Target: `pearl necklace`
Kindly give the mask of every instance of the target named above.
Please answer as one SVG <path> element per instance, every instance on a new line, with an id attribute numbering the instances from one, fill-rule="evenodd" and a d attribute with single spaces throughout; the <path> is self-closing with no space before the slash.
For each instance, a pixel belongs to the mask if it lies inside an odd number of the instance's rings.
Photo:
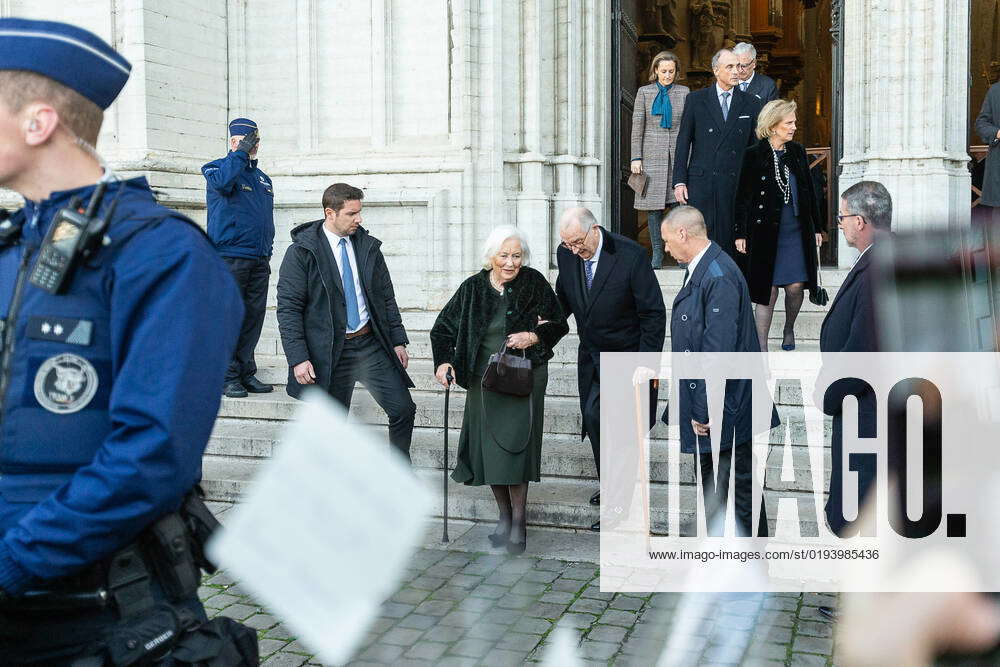
<path id="1" fill-rule="evenodd" d="M 786 163 L 784 166 L 784 181 L 782 181 L 782 170 L 780 164 L 779 157 L 776 150 L 772 147 L 772 151 L 776 180 L 777 184 L 783 195 L 783 203 L 787 205 L 790 201 L 790 193 L 791 195 L 789 169 Z"/>
<path id="2" fill-rule="evenodd" d="M 491 284 L 496 291 L 503 294 L 503 286 L 502 288 L 503 283 L 500 283 L 495 280 L 492 271 L 491 271 L 489 275 L 489 279 Z"/>

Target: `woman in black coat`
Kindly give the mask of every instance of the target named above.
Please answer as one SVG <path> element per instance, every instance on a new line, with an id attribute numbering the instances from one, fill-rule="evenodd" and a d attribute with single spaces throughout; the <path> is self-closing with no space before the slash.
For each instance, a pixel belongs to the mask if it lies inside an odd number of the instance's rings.
<path id="1" fill-rule="evenodd" d="M 499 509 L 499 522 L 490 539 L 494 546 L 506 546 L 509 553 L 522 553 L 526 546 L 526 501 L 529 481 L 540 481 L 541 453 L 548 360 L 553 356 L 553 347 L 569 330 L 557 297 L 543 274 L 527 266 L 529 255 L 526 239 L 512 225 L 495 228 L 486 243 L 484 269 L 464 281 L 439 315 L 430 332 L 436 379 L 446 386 L 449 369 L 458 384 L 467 390 L 459 448 L 453 479 L 468 485 L 490 485 Z M 521 352 L 532 362 L 533 383 L 529 397 L 516 397 L 487 390 L 480 385 L 490 357 L 505 346 Z"/>
<path id="2" fill-rule="evenodd" d="M 822 242 L 822 224 L 817 200 L 811 184 L 806 151 L 802 145 L 792 141 L 796 128 L 795 101 L 774 100 L 763 107 L 759 115 L 756 132 L 759 142 L 748 148 L 744 157 L 735 204 L 736 249 L 749 256 L 743 264 L 751 298 L 755 305 L 755 319 L 761 349 L 765 351 L 779 286 L 784 288 L 786 317 L 781 348 L 786 351 L 795 349 L 794 324 L 803 301 L 804 289 L 817 290 L 817 248 Z"/>

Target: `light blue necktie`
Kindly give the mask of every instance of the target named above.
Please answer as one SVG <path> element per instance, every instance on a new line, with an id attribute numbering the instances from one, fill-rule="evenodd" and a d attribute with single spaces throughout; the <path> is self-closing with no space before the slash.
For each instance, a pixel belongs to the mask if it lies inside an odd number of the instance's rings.
<path id="1" fill-rule="evenodd" d="M 585 260 L 585 272 L 588 291 L 591 288 L 593 280 L 593 271 L 592 267 L 593 261 L 591 260 Z"/>
<path id="2" fill-rule="evenodd" d="M 746 92 L 746 91 L 748 87 L 749 83 L 748 81 L 740 83 L 740 87 L 741 91 Z"/>
<path id="3" fill-rule="evenodd" d="M 341 257 L 342 280 L 345 294 L 347 313 L 347 330 L 352 331 L 357 328 L 360 321 L 360 316 L 353 272 L 350 261 L 345 237 L 339 241 Z"/>
<path id="4" fill-rule="evenodd" d="M 729 101 L 730 91 L 722 92 L 722 114 L 725 122 L 728 120 L 729 106 Z"/>

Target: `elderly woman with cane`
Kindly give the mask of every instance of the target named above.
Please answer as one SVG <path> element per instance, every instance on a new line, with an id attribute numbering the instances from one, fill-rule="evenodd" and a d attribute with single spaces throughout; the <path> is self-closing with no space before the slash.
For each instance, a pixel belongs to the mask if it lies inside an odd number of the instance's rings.
<path id="1" fill-rule="evenodd" d="M 522 553 L 526 547 L 526 510 L 528 482 L 540 480 L 541 453 L 548 360 L 553 356 L 553 348 L 569 329 L 556 296 L 543 274 L 528 266 L 530 252 L 526 238 L 515 226 L 495 227 L 485 243 L 482 270 L 465 280 L 438 316 L 430 334 L 437 381 L 447 386 L 447 373 L 452 372 L 458 385 L 468 390 L 453 480 L 475 486 L 490 484 L 498 507 L 499 519 L 496 529 L 489 537 L 495 547 L 505 546 L 510 553 Z M 511 392 L 503 381 L 496 382 L 498 372 L 524 381 L 523 391 Z M 506 366 L 512 353 L 516 358 Z"/>

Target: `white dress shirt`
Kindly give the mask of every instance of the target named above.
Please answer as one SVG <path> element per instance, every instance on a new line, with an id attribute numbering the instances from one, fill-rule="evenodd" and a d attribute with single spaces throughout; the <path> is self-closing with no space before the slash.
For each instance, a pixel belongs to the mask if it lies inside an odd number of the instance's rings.
<path id="1" fill-rule="evenodd" d="M 584 262 L 591 261 L 592 277 L 596 277 L 598 263 L 603 245 L 603 233 L 599 227 L 595 227 L 597 230 L 599 241 L 597 248 L 590 260 L 583 260 Z"/>
<path id="2" fill-rule="evenodd" d="M 691 279 L 698 264 L 701 259 L 713 243 L 709 242 L 688 264 L 686 268 L 687 270 L 687 279 L 684 284 Z"/>
<path id="3" fill-rule="evenodd" d="M 339 243 L 342 238 L 346 239 L 347 252 L 354 279 L 353 287 L 357 298 L 359 314 L 359 323 L 357 327 L 347 330 L 346 333 L 353 333 L 363 328 L 368 324 L 370 318 L 360 281 L 360 274 L 358 268 L 355 251 L 350 236 L 341 237 L 330 231 L 323 225 L 323 230 L 329 242 L 343 283 L 343 271 L 341 251 Z M 344 289 L 349 289 L 345 284 Z"/>
<path id="4" fill-rule="evenodd" d="M 747 81 L 740 82 L 739 86 L 742 91 L 747 91 L 753 80 L 755 76 L 755 72 L 753 72 L 750 77 Z"/>
<path id="5" fill-rule="evenodd" d="M 715 85 L 717 96 L 718 102 L 720 105 L 720 111 L 723 106 L 723 100 L 722 96 L 725 92 L 729 94 L 729 98 L 728 98 L 730 110 L 732 106 L 733 100 L 733 95 L 734 87 L 727 91 L 723 90 L 717 81 Z"/>
<path id="6" fill-rule="evenodd" d="M 873 247 L 874 243 L 872 243 L 862 251 L 859 254 L 852 265 L 852 270 L 860 260 L 863 255 L 867 252 Z"/>

